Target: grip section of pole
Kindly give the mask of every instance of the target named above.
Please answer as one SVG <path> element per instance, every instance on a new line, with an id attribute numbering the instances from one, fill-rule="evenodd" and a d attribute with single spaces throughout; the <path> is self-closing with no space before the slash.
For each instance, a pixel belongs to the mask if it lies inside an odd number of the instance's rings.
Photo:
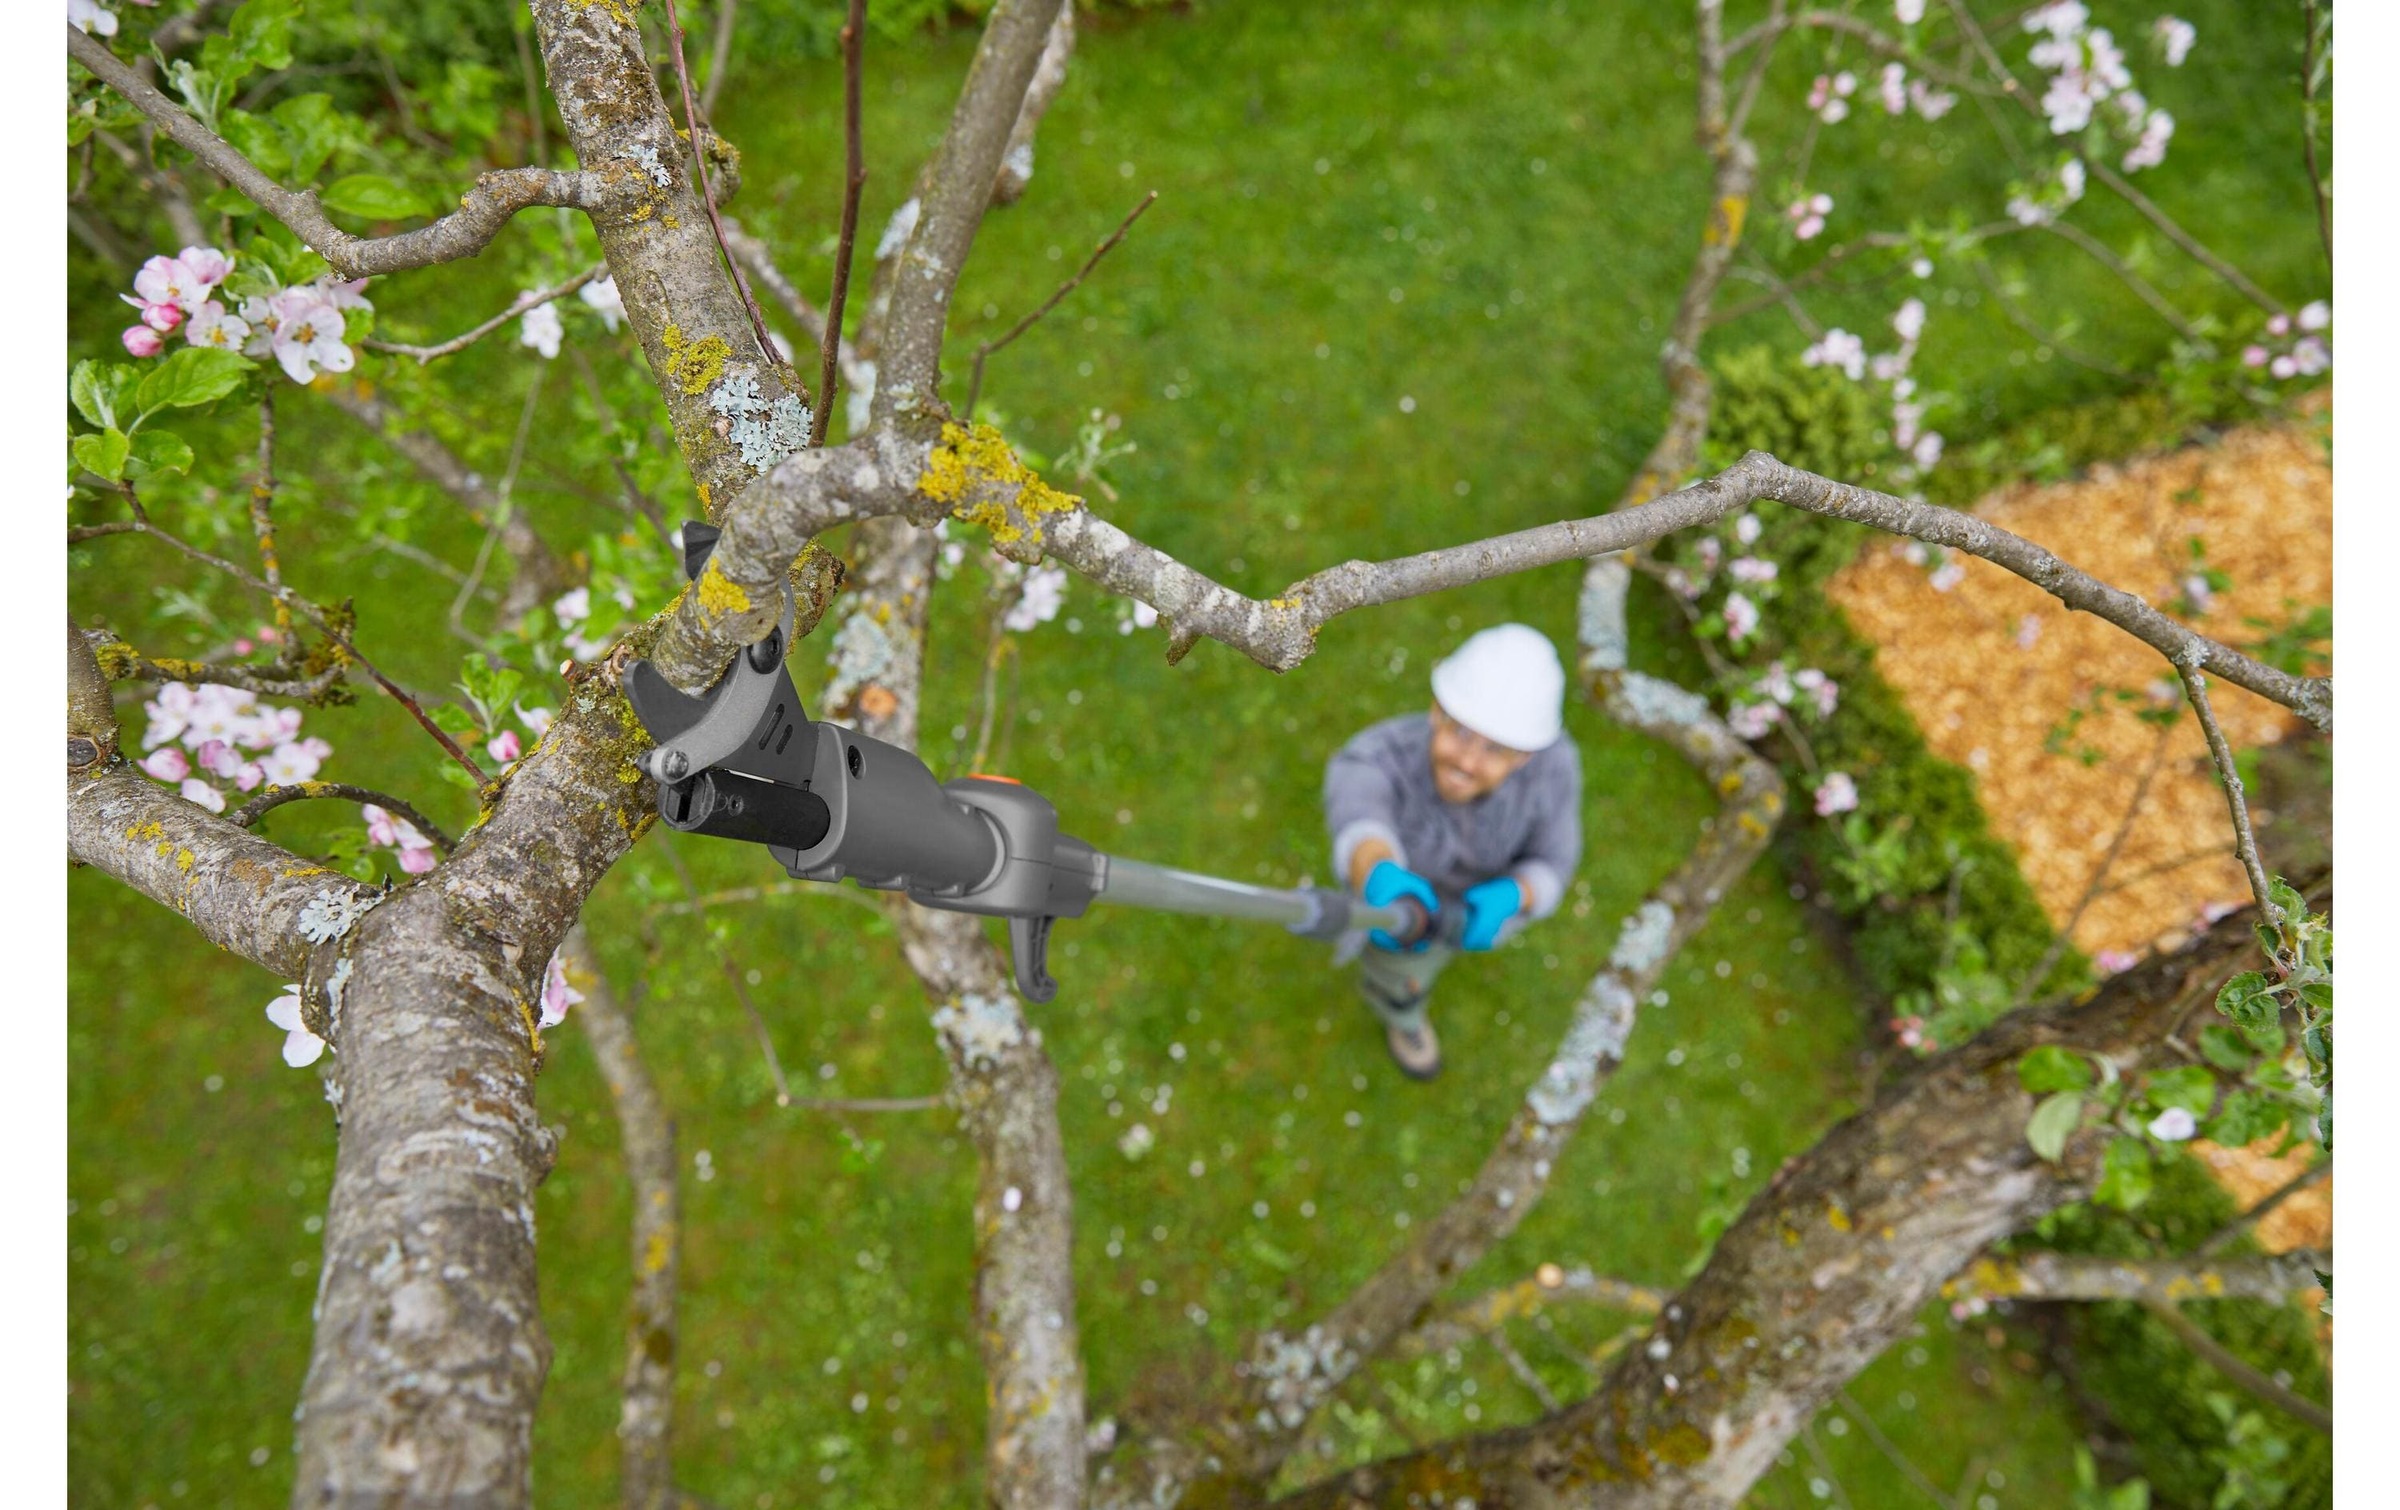
<path id="1" fill-rule="evenodd" d="M 1316 888 L 1286 889 L 1268 888 L 1110 855 L 1101 900 L 1155 910 L 1278 923 L 1307 937 L 1332 938 L 1349 930 L 1379 928 L 1404 936 L 1423 926 L 1422 918 L 1399 906 L 1369 906 L 1343 892 Z"/>

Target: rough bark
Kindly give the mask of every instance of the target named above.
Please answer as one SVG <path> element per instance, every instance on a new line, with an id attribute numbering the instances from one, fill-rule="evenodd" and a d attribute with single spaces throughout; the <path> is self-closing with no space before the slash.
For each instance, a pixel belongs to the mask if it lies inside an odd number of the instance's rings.
<path id="1" fill-rule="evenodd" d="M 675 1510 L 671 1434 L 677 1339 L 676 1303 L 679 1260 L 680 1216 L 675 1130 L 642 1059 L 633 1029 L 580 924 L 569 933 L 564 949 L 568 979 L 585 998 L 574 1010 L 575 1021 L 592 1048 L 610 1092 L 619 1125 L 621 1151 L 631 1195 L 631 1285 L 620 1420 L 620 1500 L 627 1510 Z"/>
<path id="2" fill-rule="evenodd" d="M 932 163 L 917 225 L 896 265 L 873 410 L 878 421 L 900 416 L 938 416 L 939 363 L 950 299 L 986 209 L 1060 8 L 1060 0 L 999 0 L 993 8 L 945 137 Z"/>
<path id="3" fill-rule="evenodd" d="M 2094 1125 L 2075 1134 L 2060 1165 L 2044 1164 L 2022 1135 L 2034 1101 L 2019 1085 L 2014 1066 L 2033 1047 L 2058 1043 L 2135 1072 L 2167 1057 L 2170 1032 L 2256 950 L 2248 911 L 2222 921 L 2190 946 L 2113 978 L 2089 1004 L 2020 1011 L 1921 1069 L 1781 1171 L 1722 1238 L 1704 1271 L 1665 1308 L 1643 1345 L 1627 1349 L 1594 1395 L 1529 1427 L 1455 1441 L 1328 1479 L 1280 1503 L 1296 1507 L 1394 1505 L 1470 1499 L 1485 1507 L 1733 1505 L 1809 1418 L 1906 1329 L 1942 1285 L 1988 1246 L 2090 1188 L 2110 1132 Z"/>
<path id="4" fill-rule="evenodd" d="M 745 373 L 755 382 L 759 411 L 801 391 L 801 384 L 776 353 L 761 346 L 742 298 L 721 263 L 706 209 L 691 180 L 690 158 L 661 96 L 631 10 L 619 4 L 534 0 L 532 10 L 550 89 L 580 162 L 630 174 L 640 194 L 629 206 L 595 208 L 591 217 L 621 299 L 660 389 L 700 502 L 710 518 L 768 467 L 745 456 L 732 434 L 730 378 L 738 388 Z M 695 691 L 722 666 L 722 657 L 686 688 Z"/>

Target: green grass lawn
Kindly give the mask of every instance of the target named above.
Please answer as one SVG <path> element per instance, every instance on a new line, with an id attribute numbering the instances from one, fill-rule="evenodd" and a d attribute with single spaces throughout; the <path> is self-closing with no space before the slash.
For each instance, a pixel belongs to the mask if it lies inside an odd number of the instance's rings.
<path id="1" fill-rule="evenodd" d="M 960 291 L 953 349 L 964 352 L 1034 304 L 1148 188 L 1162 199 L 1089 286 L 992 365 L 987 401 L 1030 446 L 1054 449 L 1098 406 L 1141 448 L 1113 469 L 1125 527 L 1254 593 L 1351 555 L 1387 556 L 1604 507 L 1654 436 L 1664 403 L 1653 354 L 1694 245 L 1703 167 L 1691 145 L 1685 6 L 1230 5 L 1089 23 L 1024 203 L 989 220 Z M 1554 1044 L 1624 912 L 1679 859 L 1713 803 L 1672 756 L 1578 706 L 1568 716 L 1586 766 L 1586 861 L 1562 916 L 1446 977 L 1436 1006 L 1451 1069 L 1429 1087 L 1404 1081 L 1322 951 L 1274 930 L 1106 911 L 1060 927 L 1058 1001 L 1035 1012 L 1057 1064 L 1077 1197 L 1079 1302 L 1094 1414 L 1187 1377 L 1199 1356 L 1332 1305 L 1472 1171 Z M 822 1095 L 919 1095 L 943 1081 L 922 998 L 880 918 L 830 893 L 675 915 L 670 837 L 703 890 L 777 879 L 763 855 L 658 832 L 607 882 L 589 914 L 607 966 L 636 1016 L 686 1159 L 680 1477 L 718 1505 L 974 1505 L 984 1406 L 970 1318 L 972 1156 L 946 1112 L 840 1118 L 781 1109 L 715 950 L 745 972 L 791 1074 Z M 71 876 L 70 1447 L 79 1498 L 106 1505 L 267 1502 L 284 1495 L 334 1143 L 315 1075 L 285 1069 L 261 1012 L 280 982 L 209 949 L 158 907 L 87 871 Z M 1069 827 L 1108 850 L 1286 885 L 1324 870 L 1321 763 L 1356 728 L 1424 704 L 1429 664 L 1473 627 L 1514 616 L 1571 644 L 1574 571 L 1558 568 L 1337 621 L 1301 670 L 1276 678 L 1211 645 L 1170 669 L 1157 631 L 1119 635 L 1114 604 L 1079 585 L 1061 619 L 1024 639 L 1005 767 L 1056 797 Z M 1858 1100 L 1868 1013 L 1770 861 L 1752 873 L 1678 963 L 1544 1203 L 1461 1293 L 1556 1262 L 1672 1285 L 1746 1196 Z M 541 1200 L 544 1310 L 557 1349 L 535 1453 L 542 1502 L 591 1506 L 613 1494 L 627 1207 L 606 1093 L 572 1021 L 553 1035 L 542 1103 L 568 1136 Z M 463 566 L 477 541 L 346 419 L 286 389 L 286 562 L 311 590 L 360 593 L 360 642 L 407 684 L 439 690 L 457 676 L 447 583 L 366 540 L 344 510 L 357 489 L 420 500 L 408 541 Z M 1854 1387 L 1884 1437 L 1937 1484 L 2012 1505 L 2063 1503 L 2075 1424 L 2041 1374 L 1974 1329 L 1936 1318 Z M 2291 204 L 2272 47 L 2237 45 L 2239 6 L 2196 4 L 2203 54 L 2152 90 L 2183 122 L 2156 194 L 2295 300 L 2312 294 L 2313 234 Z M 838 170 L 835 73 L 799 61 L 740 72 L 719 115 L 747 156 L 740 214 L 822 287 Z M 1919 363 L 1961 436 L 2096 390 L 2098 375 L 2043 360 L 1968 279 L 1940 299 Z M 1343 1405 L 1342 1452 L 1527 1419 L 1536 1406 L 1493 1354 L 1392 1365 Z M 870 234 L 939 130 L 973 42 L 963 34 L 872 56 Z M 457 357 L 412 401 L 452 415 L 462 449 L 497 474 L 535 359 L 504 339 Z M 1915 1492 L 1867 1434 L 1825 1421 L 1757 1502 L 1900 1504 Z M 310 715 L 339 751 L 328 774 L 402 789 L 453 821 L 467 814 L 388 705 Z M 924 753 L 946 775 L 972 745 L 980 648 L 957 601 L 935 614 Z M 2034 290 L 2147 358 L 2165 342 L 2113 280 L 2034 248 Z M 135 542 L 81 547 L 74 602 L 166 650 L 209 635 L 107 571 Z M 481 265 L 377 286 L 387 317 L 454 330 L 504 301 L 517 273 Z M 1622 1318 L 1559 1315 L 1515 1340 L 1562 1392 Z M 542 456 L 538 431 L 522 497 L 562 542 L 611 527 Z M 1921 126 L 1858 194 L 1853 228 L 1919 206 Z M 1636 596 L 1636 664 L 1690 676 L 1694 656 L 1665 603 Z M 1874 330 L 1901 295 L 1887 287 L 1828 303 L 1827 318 Z M 268 829 L 305 849 L 351 818 L 287 808 Z M 592 422 L 562 363 L 543 402 L 550 425 Z M 1894 132 L 1865 120 L 1830 145 L 1871 155 Z M 1978 150 L 1965 108 L 1925 152 Z M 1727 339 L 1795 340 L 1768 315 Z M 1138 1120 L 1158 1141 L 1136 1160 L 1117 1141 Z"/>

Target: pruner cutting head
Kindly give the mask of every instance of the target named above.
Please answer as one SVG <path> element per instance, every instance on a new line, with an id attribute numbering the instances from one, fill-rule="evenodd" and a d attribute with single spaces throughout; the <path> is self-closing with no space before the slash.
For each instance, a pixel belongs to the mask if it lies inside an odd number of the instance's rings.
<path id="1" fill-rule="evenodd" d="M 1020 783 L 972 776 L 941 785 L 912 753 L 848 729 L 807 720 L 785 664 L 795 620 L 788 589 L 778 630 L 738 655 L 716 685 L 698 698 L 681 692 L 647 660 L 631 664 L 623 682 L 636 714 L 657 744 L 641 764 L 659 783 L 659 814 L 677 830 L 760 843 L 796 878 L 903 891 L 923 906 L 1008 918 L 1016 986 L 1030 1001 L 1049 1001 L 1057 989 L 1045 966 L 1049 927 L 1058 917 L 1079 917 L 1106 882 L 1107 859 L 1077 839 L 1058 833 L 1056 809 Z M 683 529 L 686 574 L 696 578 L 719 536 L 714 527 L 692 522 Z"/>

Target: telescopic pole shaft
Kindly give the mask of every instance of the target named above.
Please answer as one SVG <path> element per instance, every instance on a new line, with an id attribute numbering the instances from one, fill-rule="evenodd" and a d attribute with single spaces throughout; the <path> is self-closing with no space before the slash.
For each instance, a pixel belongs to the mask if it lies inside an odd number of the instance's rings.
<path id="1" fill-rule="evenodd" d="M 1156 910 L 1278 923 L 1306 936 L 1330 938 L 1350 930 L 1379 929 L 1405 937 L 1423 926 L 1423 916 L 1401 905 L 1370 906 L 1343 892 L 1312 887 L 1293 889 L 1267 888 L 1110 855 L 1099 900 Z"/>

